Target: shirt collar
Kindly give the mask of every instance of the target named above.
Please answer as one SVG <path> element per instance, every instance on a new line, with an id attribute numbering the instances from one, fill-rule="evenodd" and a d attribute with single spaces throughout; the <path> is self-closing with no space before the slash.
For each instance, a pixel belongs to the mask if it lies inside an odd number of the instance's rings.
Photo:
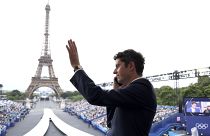
<path id="1" fill-rule="evenodd" d="M 131 83 L 137 80 L 142 78 L 143 77 L 139 77 L 135 79 L 131 82 Z"/>

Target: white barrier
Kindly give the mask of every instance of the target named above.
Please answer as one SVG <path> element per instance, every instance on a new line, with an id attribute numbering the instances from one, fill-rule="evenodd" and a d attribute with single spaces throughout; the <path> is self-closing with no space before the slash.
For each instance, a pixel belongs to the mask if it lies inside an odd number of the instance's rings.
<path id="1" fill-rule="evenodd" d="M 47 130 L 49 126 L 49 121 L 51 118 L 51 120 L 59 130 L 68 136 L 94 136 L 85 132 L 75 128 L 69 125 L 60 119 L 55 115 L 51 109 L 46 109 L 45 107 L 44 112 L 44 114 L 42 118 L 36 126 L 30 131 L 26 134 L 23 136 L 44 136 L 47 131 Z"/>

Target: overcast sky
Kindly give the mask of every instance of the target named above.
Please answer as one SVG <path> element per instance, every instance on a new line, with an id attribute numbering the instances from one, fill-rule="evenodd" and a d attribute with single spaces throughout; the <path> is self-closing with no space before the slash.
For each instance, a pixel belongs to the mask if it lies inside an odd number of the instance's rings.
<path id="1" fill-rule="evenodd" d="M 67 40 L 71 38 L 76 41 L 80 58 L 80 62 L 88 75 L 97 83 L 107 82 L 112 81 L 115 62 L 112 57 L 119 51 L 131 48 L 142 53 L 146 60 L 144 76 L 150 76 L 172 72 L 175 70 L 187 70 L 206 67 L 210 66 L 209 62 L 210 54 L 210 0 L 204 0 L 201 1 L 189 0 L 97 0 L 50 0 L 49 2 L 51 9 L 50 14 L 49 37 L 51 53 L 55 75 L 58 79 L 60 85 L 63 90 L 75 90 L 69 81 L 73 74 L 73 70 L 70 66 L 66 49 Z M 35 75 L 36 70 L 38 66 L 38 62 L 44 43 L 45 21 L 45 7 L 48 1 L 46 0 L 0 0 L 0 7 L 0 83 L 4 85 L 3 89 L 8 90 L 17 89 L 21 91 L 26 90 L 31 81 L 31 77 Z"/>

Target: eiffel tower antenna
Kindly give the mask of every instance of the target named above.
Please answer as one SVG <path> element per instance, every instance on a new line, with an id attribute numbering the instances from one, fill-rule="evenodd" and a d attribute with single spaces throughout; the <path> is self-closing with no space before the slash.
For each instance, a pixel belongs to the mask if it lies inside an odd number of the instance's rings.
<path id="1" fill-rule="evenodd" d="M 51 55 L 49 45 L 49 15 L 50 9 L 49 0 L 45 8 L 46 12 L 45 25 L 45 32 L 44 34 L 45 38 L 44 45 L 42 49 L 41 56 L 38 60 L 39 62 L 36 72 L 35 76 L 33 77 L 32 78 L 31 82 L 29 86 L 26 91 L 26 95 L 27 94 L 30 99 L 34 91 L 41 87 L 48 87 L 52 89 L 56 93 L 57 97 L 60 97 L 60 94 L 63 92 L 58 83 L 58 78 L 56 78 L 54 72 L 52 62 L 54 61 L 51 59 Z M 48 72 L 49 76 L 42 76 L 42 72 L 43 66 L 49 67 L 48 68 Z"/>
<path id="2" fill-rule="evenodd" d="M 42 49 L 42 54 L 40 55 L 45 56 L 49 56 L 47 55 L 51 56 L 50 50 L 49 47 L 49 15 L 50 9 L 49 0 L 48 1 L 48 3 L 45 8 L 46 12 L 45 26 L 45 30 L 44 37 L 45 35 L 44 49 Z"/>

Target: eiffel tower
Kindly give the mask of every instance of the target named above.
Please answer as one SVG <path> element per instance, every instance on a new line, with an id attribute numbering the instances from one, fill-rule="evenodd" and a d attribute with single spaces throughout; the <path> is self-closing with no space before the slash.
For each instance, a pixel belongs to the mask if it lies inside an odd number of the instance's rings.
<path id="1" fill-rule="evenodd" d="M 49 17 L 50 7 L 49 3 L 48 3 L 45 8 L 46 12 L 45 29 L 45 34 L 44 32 L 45 40 L 44 46 L 42 50 L 41 56 L 38 60 L 39 62 L 38 67 L 36 71 L 36 73 L 34 77 L 32 77 L 31 82 L 26 91 L 28 98 L 31 98 L 32 95 L 35 90 L 41 87 L 48 87 L 50 88 L 56 93 L 57 97 L 60 97 L 60 94 L 63 92 L 58 82 L 58 78 L 56 78 L 54 72 L 52 62 L 54 61 L 51 59 L 51 55 L 50 50 L 48 44 L 49 38 L 48 40 L 49 32 L 48 34 L 49 26 Z M 44 66 L 48 67 L 49 77 L 45 76 L 43 77 L 41 76 L 43 67 Z"/>

